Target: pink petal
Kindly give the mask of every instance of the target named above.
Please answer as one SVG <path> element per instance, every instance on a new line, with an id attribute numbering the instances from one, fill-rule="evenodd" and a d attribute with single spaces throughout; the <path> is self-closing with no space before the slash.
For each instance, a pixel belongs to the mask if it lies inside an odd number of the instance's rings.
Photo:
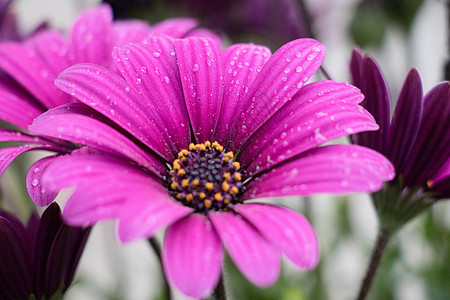
<path id="1" fill-rule="evenodd" d="M 49 111 L 38 117 L 30 127 L 30 131 L 35 134 L 54 137 L 66 140 L 83 145 L 95 147 L 116 154 L 125 156 L 143 166 L 158 176 L 165 176 L 166 170 L 157 159 L 148 152 L 142 149 L 130 139 L 109 126 L 102 120 L 97 120 L 93 114 L 94 111 L 82 104 L 78 103 L 68 105 L 59 107 Z"/>
<path id="2" fill-rule="evenodd" d="M 169 225 L 194 211 L 190 208 L 182 205 L 169 196 L 167 190 L 161 184 L 157 183 L 153 186 L 148 186 L 145 188 L 132 192 L 133 197 L 129 199 L 122 207 L 118 218 L 120 219 L 118 229 L 118 233 L 119 237 L 122 242 L 129 242 L 138 239 L 151 237 L 160 229 Z"/>
<path id="3" fill-rule="evenodd" d="M 172 141 L 175 145 L 174 151 L 178 152 L 189 144 L 190 140 L 190 131 L 189 120 L 180 81 L 180 77 L 177 65 L 173 41 L 166 37 L 157 38 L 149 38 L 149 45 L 139 44 L 130 45 L 114 49 L 113 56 L 119 69 L 124 77 L 129 83 L 147 103 L 147 109 L 152 112 L 152 115 L 157 116 L 164 125 L 165 132 L 168 141 Z"/>
<path id="4" fill-rule="evenodd" d="M 124 79 L 105 68 L 91 64 L 79 64 L 69 68 L 60 74 L 55 83 L 59 88 L 75 97 L 81 102 L 86 104 L 113 121 L 138 139 L 143 143 L 167 160 L 171 160 L 174 156 L 171 150 L 175 147 L 170 142 L 158 117 L 151 113 L 148 108 L 146 100 L 139 96 L 127 83 Z"/>
<path id="5" fill-rule="evenodd" d="M 37 143 L 44 144 L 49 142 L 38 137 L 28 135 L 24 133 L 11 129 L 0 128 L 0 142 L 8 142 L 6 141 L 12 142 L 33 143 Z"/>
<path id="6" fill-rule="evenodd" d="M 204 216 L 200 214 L 194 214 L 182 219 L 171 226 L 166 233 L 162 257 L 165 272 L 168 280 L 187 296 L 198 298 L 205 298 L 211 294 L 219 279 L 224 255 L 219 238 L 210 221 Z"/>
<path id="7" fill-rule="evenodd" d="M 295 195 L 306 195 L 314 193 L 336 193 L 369 192 L 378 191 L 382 186 L 383 182 L 393 179 L 395 175 L 394 168 L 388 159 L 377 152 L 365 147 L 349 145 L 332 145 L 313 149 L 296 158 L 277 167 L 255 179 L 247 185 L 247 189 L 242 198 L 246 199 Z"/>
<path id="8" fill-rule="evenodd" d="M 242 149 L 239 160 L 243 165 L 248 165 L 247 171 L 253 175 L 260 173 L 277 164 L 333 139 L 362 131 L 379 129 L 371 115 L 358 104 L 364 97 L 358 89 L 346 83 L 330 81 L 319 81 L 304 86 L 298 93 L 255 133 L 250 144 Z"/>
<path id="9" fill-rule="evenodd" d="M 155 24 L 151 27 L 150 34 L 156 34 L 160 35 L 162 34 L 167 35 L 174 38 L 180 38 L 184 37 L 186 33 L 187 33 L 198 25 L 197 20 L 189 18 L 170 18 L 172 19 L 167 19 Z"/>
<path id="10" fill-rule="evenodd" d="M 42 183 L 46 188 L 54 191 L 58 191 L 63 188 L 69 188 L 83 185 L 102 186 L 102 180 L 109 178 L 120 182 L 117 186 L 126 186 L 126 184 L 145 186 L 152 183 L 152 176 L 137 166 L 116 156 L 108 155 L 107 153 L 99 152 L 84 153 L 87 149 L 82 149 L 74 151 L 69 155 L 60 158 L 56 160 L 45 169 L 41 177 Z"/>
<path id="11" fill-rule="evenodd" d="M 69 97 L 60 91 L 54 86 L 53 81 L 57 74 L 53 73 L 52 69 L 46 62 L 41 59 L 36 51 L 30 47 L 26 47 L 18 43 L 6 42 L 0 45 L 0 67 L 18 82 L 31 94 L 38 99 L 41 104 L 47 108 L 51 108 L 68 102 Z"/>
<path id="12" fill-rule="evenodd" d="M 41 177 L 43 172 L 49 164 L 50 164 L 56 159 L 60 158 L 60 156 L 49 156 L 39 160 L 31 166 L 28 172 L 26 180 L 26 184 L 28 192 L 33 202 L 40 206 L 46 206 L 50 204 L 54 200 L 58 193 L 54 191 L 50 191 L 46 189 L 42 185 Z"/>
<path id="13" fill-rule="evenodd" d="M 228 212 L 212 212 L 209 216 L 221 240 L 228 252 L 230 256 L 240 271 L 254 284 L 261 287 L 265 287 L 274 283 L 277 279 L 280 273 L 280 261 L 279 252 L 270 244 L 262 236 L 254 227 L 242 219 L 242 217 Z"/>
<path id="14" fill-rule="evenodd" d="M 237 44 L 227 48 L 224 52 L 224 90 L 223 101 L 219 119 L 217 126 L 215 138 L 221 145 L 227 147 L 230 140 L 229 133 L 233 123 L 237 121 L 237 117 L 243 109 L 242 104 L 242 99 L 245 96 L 254 80 L 259 73 L 259 71 L 271 56 L 271 52 L 267 47 L 250 44 Z"/>
<path id="15" fill-rule="evenodd" d="M 232 148 L 236 149 L 242 144 L 264 123 L 280 108 L 294 96 L 300 88 L 304 85 L 320 66 L 325 56 L 325 47 L 316 41 L 311 39 L 298 39 L 287 44 L 282 47 L 269 59 L 251 85 L 248 92 L 242 100 L 242 104 L 243 110 L 238 121 L 232 128 L 233 142 Z"/>
<path id="16" fill-rule="evenodd" d="M 245 217 L 248 221 L 252 223 L 268 241 L 289 258 L 293 262 L 302 269 L 311 269 L 318 265 L 319 257 L 319 247 L 317 238 L 313 228 L 306 218 L 299 214 L 289 209 L 277 206 L 262 204 L 246 204 L 235 206 L 235 210 Z"/>
<path id="17" fill-rule="evenodd" d="M 69 49 L 69 45 L 61 33 L 54 31 L 46 30 L 37 34 L 31 38 L 28 42 L 29 45 L 33 47 L 36 53 L 42 60 L 51 71 L 53 77 L 52 79 L 56 78 L 57 73 L 58 74 L 68 67 L 73 64 L 73 58 L 70 57 Z M 66 102 L 70 101 L 68 96 Z"/>
<path id="18" fill-rule="evenodd" d="M 30 95 L 25 92 L 22 87 L 18 85 L 12 80 L 7 79 L 6 76 L 2 76 L 0 83 L 0 119 L 20 127 L 27 129 L 28 125 L 32 123 L 33 119 L 44 112 L 44 108 L 38 104 L 36 100 Z"/>
<path id="19" fill-rule="evenodd" d="M 111 45 L 118 46 L 124 45 L 133 42 L 144 42 L 149 33 L 150 28 L 147 22 L 138 20 L 128 20 L 124 21 L 114 21 L 113 25 L 111 37 L 112 38 Z"/>
<path id="20" fill-rule="evenodd" d="M 222 63 L 222 56 L 218 45 L 210 40 L 198 38 L 188 38 L 175 41 L 175 46 L 184 96 L 195 139 L 199 142 L 204 142 L 211 139 L 219 116 L 222 99 L 223 88 Z"/>
<path id="21" fill-rule="evenodd" d="M 12 162 L 20 155 L 28 151 L 33 150 L 47 150 L 57 152 L 65 152 L 66 150 L 55 146 L 47 145 L 36 145 L 24 145 L 15 147 L 11 147 L 0 149 L 0 177 Z"/>
<path id="22" fill-rule="evenodd" d="M 107 66 L 111 65 L 111 59 L 110 52 L 112 49 L 109 38 L 111 33 L 113 17 L 111 8 L 107 5 L 101 5 L 91 10 L 87 11 L 81 15 L 72 28 L 71 35 L 71 48 L 76 62 L 89 62 Z"/>

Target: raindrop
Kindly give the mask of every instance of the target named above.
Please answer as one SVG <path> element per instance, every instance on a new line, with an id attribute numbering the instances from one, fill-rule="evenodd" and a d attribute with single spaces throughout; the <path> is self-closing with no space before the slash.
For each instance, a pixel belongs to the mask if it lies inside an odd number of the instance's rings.
<path id="1" fill-rule="evenodd" d="M 302 66 L 297 66 L 296 69 L 297 74 L 298 73 L 302 72 L 303 69 Z"/>
<path id="2" fill-rule="evenodd" d="M 145 67 L 141 67 L 141 72 L 143 73 L 147 73 L 147 68 Z"/>
<path id="3" fill-rule="evenodd" d="M 199 71 L 199 65 L 198 64 L 194 64 L 192 68 L 192 71 L 195 72 Z"/>
<path id="4" fill-rule="evenodd" d="M 171 81 L 169 79 L 166 75 L 164 78 L 164 82 L 167 84 Z"/>
<path id="5" fill-rule="evenodd" d="M 284 71 L 285 74 L 286 72 L 286 74 L 290 72 L 290 68 L 286 68 Z"/>
<path id="6" fill-rule="evenodd" d="M 301 56 L 301 52 L 296 52 L 295 55 L 296 57 L 300 58 Z"/>
<path id="7" fill-rule="evenodd" d="M 32 186 L 36 187 L 39 183 L 39 180 L 38 179 L 34 179 L 32 182 Z"/>
<path id="8" fill-rule="evenodd" d="M 153 56 L 156 58 L 160 57 L 161 53 L 157 52 L 153 52 Z"/>

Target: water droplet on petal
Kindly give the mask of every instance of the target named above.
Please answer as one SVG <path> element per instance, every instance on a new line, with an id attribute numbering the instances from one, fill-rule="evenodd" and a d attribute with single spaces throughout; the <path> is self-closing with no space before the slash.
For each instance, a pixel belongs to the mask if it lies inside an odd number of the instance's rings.
<path id="1" fill-rule="evenodd" d="M 153 52 L 153 56 L 156 58 L 160 57 L 161 54 L 158 52 Z"/>
<path id="2" fill-rule="evenodd" d="M 38 179 L 34 179 L 31 184 L 33 184 L 31 185 L 35 187 L 39 184 L 39 180 Z"/>
<path id="3" fill-rule="evenodd" d="M 195 72 L 199 71 L 199 65 L 198 64 L 194 64 L 192 68 L 192 71 Z"/>

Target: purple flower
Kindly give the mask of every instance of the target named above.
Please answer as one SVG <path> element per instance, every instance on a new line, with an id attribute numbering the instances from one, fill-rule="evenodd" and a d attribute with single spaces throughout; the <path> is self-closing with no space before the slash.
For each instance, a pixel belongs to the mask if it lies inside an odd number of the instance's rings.
<path id="1" fill-rule="evenodd" d="M 450 194 L 450 82 L 443 82 L 437 85 L 423 97 L 421 79 L 416 69 L 411 69 L 405 81 L 397 102 L 396 108 L 392 120 L 390 118 L 390 100 L 386 84 L 379 68 L 374 60 L 369 56 L 364 56 L 359 50 L 354 49 L 351 63 L 351 72 L 354 84 L 359 87 L 366 97 L 362 104 L 375 118 L 380 126 L 380 131 L 359 133 L 351 137 L 354 143 L 377 150 L 391 160 L 396 169 L 397 177 L 391 182 L 387 183 L 383 191 L 375 194 L 375 205 L 383 221 L 384 225 L 395 229 L 422 211 L 438 199 L 448 198 Z"/>
<path id="2" fill-rule="evenodd" d="M 285 45 L 272 55 L 268 48 L 251 44 L 236 44 L 221 52 L 218 44 L 211 40 L 199 38 L 173 39 L 161 36 L 149 39 L 148 44 L 126 45 L 113 51 L 114 60 L 123 77 L 103 67 L 92 64 L 75 65 L 61 73 L 55 83 L 59 88 L 75 97 L 81 102 L 55 108 L 37 118 L 30 128 L 33 133 L 67 140 L 89 146 L 57 160 L 48 165 L 39 179 L 47 189 L 55 192 L 63 188 L 77 187 L 67 203 L 63 215 L 69 224 L 93 224 L 104 219 L 118 219 L 118 237 L 124 242 L 153 236 L 158 229 L 168 226 L 163 252 L 163 262 L 168 280 L 186 295 L 203 298 L 209 294 L 219 279 L 224 252 L 223 245 L 239 269 L 250 281 L 259 286 L 271 285 L 280 273 L 280 254 L 284 255 L 300 268 L 313 268 L 318 262 L 318 244 L 314 231 L 306 219 L 289 209 L 272 205 L 245 202 L 255 198 L 320 193 L 341 193 L 378 190 L 384 180 L 393 179 L 393 167 L 381 154 L 367 148 L 349 145 L 318 146 L 332 139 L 354 133 L 378 128 L 371 115 L 357 104 L 364 98 L 359 90 L 347 83 L 322 81 L 306 84 L 322 63 L 325 53 L 325 47 L 312 39 L 296 40 Z"/>
<path id="3" fill-rule="evenodd" d="M 0 75 L 0 119 L 19 127 L 19 130 L 0 128 L 0 142 L 7 141 L 26 143 L 25 145 L 6 148 L 0 150 L 0 174 L 2 174 L 12 161 L 19 155 L 30 150 L 46 150 L 61 154 L 69 153 L 80 146 L 62 140 L 30 135 L 27 131 L 28 127 L 36 117 L 51 108 L 74 101 L 73 97 L 64 93 L 55 87 L 54 81 L 59 73 L 73 64 L 83 62 L 95 63 L 111 68 L 118 72 L 112 60 L 111 53 L 113 46 L 132 42 L 143 41 L 153 34 L 158 33 L 170 35 L 174 37 L 182 37 L 199 34 L 217 38 L 210 32 L 201 29 L 196 29 L 197 23 L 194 19 L 183 18 L 166 20 L 151 27 L 144 22 L 135 20 L 113 22 L 111 8 L 106 5 L 102 5 L 81 15 L 72 28 L 69 41 L 59 32 L 48 30 L 42 31 L 22 42 L 6 42 L 0 44 L 0 69 L 8 73 Z M 33 167 L 27 178 L 27 187 L 30 195 L 36 202 L 45 205 L 53 201 L 55 194 L 43 189 L 36 177 L 45 167 L 49 163 L 58 157 L 54 156 L 38 161 Z"/>
<path id="4" fill-rule="evenodd" d="M 57 293 L 60 297 L 69 287 L 90 232 L 90 228 L 76 228 L 65 225 L 62 220 L 58 204 L 54 203 L 48 207 L 40 219 L 35 213 L 31 215 L 29 222 L 25 227 L 16 217 L 0 210 L 0 299 L 49 299 Z"/>

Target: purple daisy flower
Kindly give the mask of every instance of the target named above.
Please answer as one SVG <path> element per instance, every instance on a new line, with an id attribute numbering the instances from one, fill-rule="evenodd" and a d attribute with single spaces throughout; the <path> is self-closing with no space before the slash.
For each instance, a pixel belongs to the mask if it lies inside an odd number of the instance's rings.
<path id="1" fill-rule="evenodd" d="M 239 269 L 250 281 L 259 286 L 271 285 L 279 276 L 281 253 L 302 269 L 314 268 L 318 260 L 318 242 L 312 227 L 305 218 L 289 209 L 268 204 L 246 203 L 250 199 L 277 196 L 373 191 L 379 189 L 384 181 L 394 178 L 393 167 L 386 158 L 371 149 L 350 145 L 318 146 L 332 139 L 353 133 L 378 128 L 372 116 L 359 105 L 363 98 L 359 90 L 345 82 L 323 81 L 306 84 L 322 63 L 325 53 L 325 47 L 312 39 L 295 40 L 285 45 L 272 55 L 268 48 L 251 44 L 236 44 L 221 52 L 218 44 L 211 40 L 199 38 L 175 39 L 161 36 L 150 38 L 147 44 L 132 44 L 113 50 L 113 57 L 123 77 L 103 67 L 92 64 L 76 64 L 59 75 L 56 84 L 59 88 L 77 98 L 81 103 L 70 104 L 53 109 L 37 118 L 30 128 L 33 133 L 67 140 L 89 146 L 57 160 L 47 166 L 39 179 L 46 188 L 55 192 L 63 188 L 76 188 L 66 204 L 63 215 L 69 224 L 92 224 L 105 219 L 118 219 L 118 236 L 123 243 L 153 236 L 158 229 L 168 226 L 163 251 L 163 263 L 168 280 L 186 295 L 203 298 L 207 296 L 218 282 L 224 254 L 223 245 Z"/>
<path id="2" fill-rule="evenodd" d="M 133 20 L 113 22 L 111 8 L 105 4 L 82 14 L 72 28 L 69 42 L 60 32 L 45 30 L 40 32 L 22 42 L 6 42 L 0 44 L 0 67 L 6 74 L 0 75 L 0 119 L 18 127 L 19 130 L 0 128 L 0 142 L 8 141 L 26 143 L 25 145 L 6 148 L 0 150 L 0 174 L 2 174 L 12 161 L 21 154 L 30 150 L 47 150 L 59 154 L 69 153 L 80 146 L 62 140 L 30 135 L 27 131 L 28 127 L 36 117 L 53 107 L 75 101 L 73 97 L 64 93 L 55 87 L 54 81 L 59 73 L 73 64 L 84 62 L 94 63 L 115 69 L 115 65 L 112 60 L 111 53 L 113 46 L 142 41 L 156 33 L 166 34 L 175 37 L 202 35 L 219 39 L 214 34 L 197 27 L 197 21 L 187 18 L 171 19 L 158 23 L 151 27 L 145 22 Z M 30 195 L 36 202 L 45 205 L 53 201 L 55 194 L 47 191 L 42 187 L 36 177 L 46 165 L 59 156 L 54 156 L 36 162 L 27 178 L 27 187 Z"/>
<path id="3" fill-rule="evenodd" d="M 52 203 L 44 212 L 40 219 L 34 212 L 26 226 L 14 216 L 0 210 L 0 299 L 51 299 L 55 294 L 62 296 L 69 287 L 90 232 L 90 228 L 77 228 L 66 225 L 62 221 L 59 207 L 57 203 Z"/>
<path id="4" fill-rule="evenodd" d="M 366 97 L 362 104 L 375 118 L 380 126 L 380 131 L 359 133 L 351 137 L 354 143 L 377 150 L 391 160 L 396 169 L 397 176 L 393 181 L 386 183 L 383 190 L 374 194 L 374 202 L 383 226 L 390 231 L 396 230 L 409 220 L 439 199 L 450 198 L 450 86 L 448 81 L 440 83 L 423 96 L 421 79 L 416 69 L 411 69 L 405 81 L 397 102 L 396 108 L 392 120 L 390 118 L 390 99 L 387 87 L 382 74 L 375 61 L 369 56 L 364 56 L 359 50 L 354 49 L 351 61 L 351 74 L 355 85 L 360 88 Z"/>

